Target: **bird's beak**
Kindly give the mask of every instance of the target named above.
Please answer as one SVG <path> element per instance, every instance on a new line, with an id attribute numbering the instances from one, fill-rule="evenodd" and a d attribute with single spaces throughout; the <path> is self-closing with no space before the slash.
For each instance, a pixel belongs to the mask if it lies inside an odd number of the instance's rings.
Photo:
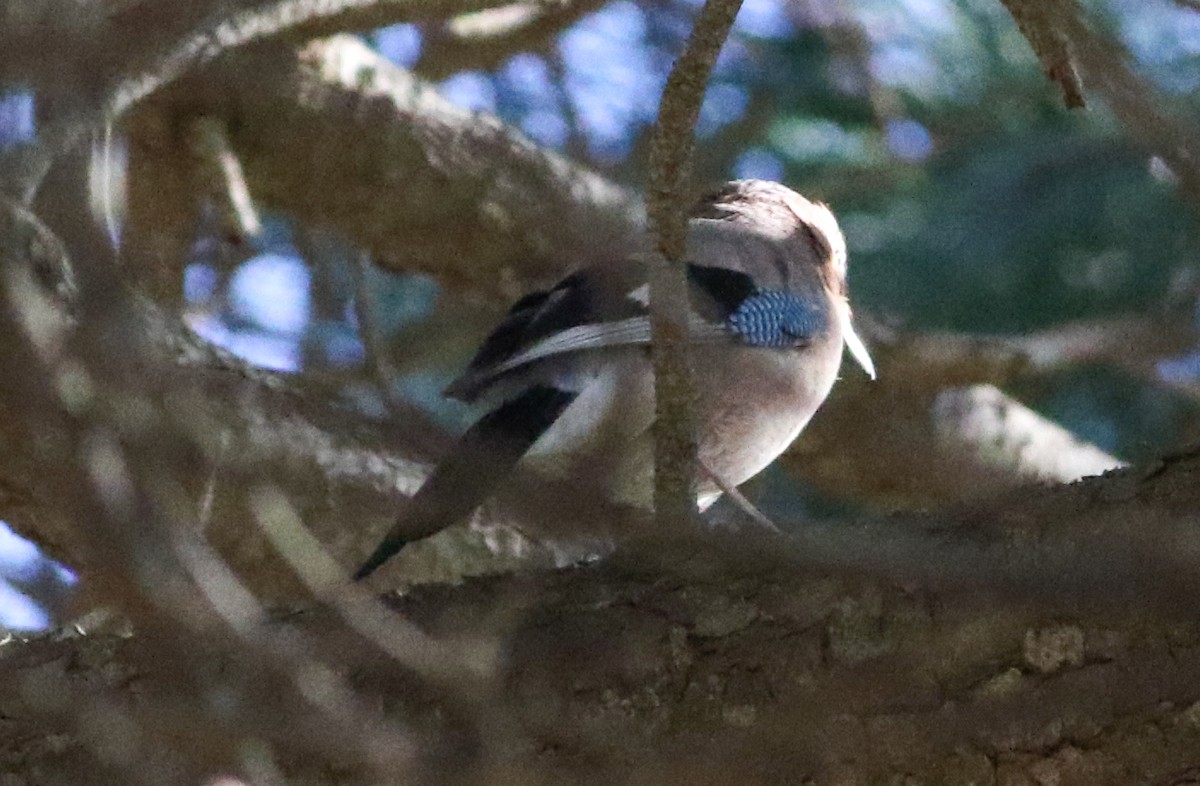
<path id="1" fill-rule="evenodd" d="M 853 329 L 850 308 L 846 306 L 840 309 L 842 325 L 842 332 L 846 346 L 855 360 L 872 380 L 876 380 L 876 371 L 872 360 L 865 345 Z"/>

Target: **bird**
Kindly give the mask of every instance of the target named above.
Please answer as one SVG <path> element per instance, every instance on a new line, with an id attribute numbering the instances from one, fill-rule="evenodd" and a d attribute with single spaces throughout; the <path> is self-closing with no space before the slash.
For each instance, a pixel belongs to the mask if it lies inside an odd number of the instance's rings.
<path id="1" fill-rule="evenodd" d="M 488 402 L 492 408 L 469 428 L 409 501 L 399 519 L 353 577 L 363 580 L 412 541 L 427 537 L 468 517 L 518 465 L 546 475 L 585 484 L 615 502 L 650 509 L 653 497 L 654 378 L 650 358 L 648 255 L 643 252 L 576 271 L 551 288 L 527 294 L 516 301 L 445 394 L 465 402 Z M 736 487 L 764 469 L 795 440 L 831 391 L 846 349 L 872 380 L 876 370 L 865 345 L 853 329 L 847 289 L 846 241 L 830 208 L 774 181 L 733 180 L 700 196 L 689 214 L 685 255 L 698 449 L 697 506 L 702 512 L 728 488 Z"/>

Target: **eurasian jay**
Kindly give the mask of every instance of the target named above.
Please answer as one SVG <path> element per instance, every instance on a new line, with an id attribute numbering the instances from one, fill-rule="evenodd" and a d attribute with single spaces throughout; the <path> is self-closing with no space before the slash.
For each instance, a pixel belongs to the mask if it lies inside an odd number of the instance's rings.
<path id="1" fill-rule="evenodd" d="M 529 293 L 515 303 L 446 394 L 466 402 L 491 401 L 495 407 L 469 428 L 450 455 L 435 468 L 381 544 L 354 576 L 363 579 L 410 542 L 433 534 L 467 517 L 519 463 L 550 476 L 585 484 L 615 501 L 649 509 L 653 495 L 654 381 L 649 352 L 650 330 L 646 257 L 634 257 L 578 271 L 548 290 Z M 697 505 L 703 511 L 720 496 L 722 487 L 737 486 L 761 471 L 795 440 L 831 390 L 838 373 L 844 345 L 871 378 L 876 374 L 867 350 L 852 328 L 847 293 L 845 240 L 831 211 L 778 183 L 758 180 L 732 181 L 700 198 L 690 215 L 686 253 L 698 447 Z"/>

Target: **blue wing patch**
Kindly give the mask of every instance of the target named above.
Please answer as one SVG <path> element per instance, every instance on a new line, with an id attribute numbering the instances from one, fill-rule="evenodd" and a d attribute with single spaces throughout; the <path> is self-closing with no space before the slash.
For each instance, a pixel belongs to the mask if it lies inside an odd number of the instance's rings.
<path id="1" fill-rule="evenodd" d="M 747 343 L 754 346 L 776 348 L 793 346 L 807 342 L 826 330 L 827 316 L 823 309 L 791 292 L 780 290 L 757 290 L 743 301 L 727 319 L 727 327 Z"/>

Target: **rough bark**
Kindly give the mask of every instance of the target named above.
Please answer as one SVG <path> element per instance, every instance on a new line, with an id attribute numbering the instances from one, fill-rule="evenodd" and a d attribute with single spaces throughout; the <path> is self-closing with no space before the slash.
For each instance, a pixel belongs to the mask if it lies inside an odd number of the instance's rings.
<path id="1" fill-rule="evenodd" d="M 456 588 L 430 587 L 391 601 L 395 611 L 435 637 L 483 659 L 483 681 L 452 696 L 430 697 L 387 658 L 347 643 L 333 611 L 314 608 L 269 625 L 253 636 L 275 635 L 282 628 L 306 639 L 321 663 L 371 699 L 382 715 L 411 723 L 407 767 L 392 773 L 395 782 L 547 782 L 899 784 L 1180 784 L 1193 782 L 1200 763 L 1200 632 L 1189 610 L 1200 584 L 1193 548 L 1200 476 L 1200 456 L 1193 454 L 1168 461 L 1156 472 L 1127 473 L 1013 499 L 941 534 L 918 561 L 836 568 L 781 540 L 674 542 L 669 549 L 629 552 L 588 568 L 474 580 Z M 46 783 L 102 781 L 138 762 L 138 733 L 118 747 L 94 725 L 115 715 L 133 732 L 156 717 L 156 702 L 178 694 L 180 675 L 171 663 L 152 658 L 155 642 L 134 634 L 67 635 L 5 645 L 0 654 L 12 679 L 0 693 L 4 763 Z M 269 761 L 293 782 L 373 782 L 369 766 L 275 738 L 265 745 Z M 237 655 L 214 647 L 201 695 L 220 690 L 239 673 Z M 925 539 L 934 521 L 892 521 L 892 528 Z M 488 698 L 488 712 L 463 721 L 473 690 Z M 98 708 L 92 717 L 57 712 L 66 705 Z"/>
<path id="2" fill-rule="evenodd" d="M 201 113 L 225 121 L 258 203 L 315 224 L 340 231 L 372 253 L 374 261 L 389 270 L 435 274 L 444 284 L 492 297 L 512 297 L 533 285 L 552 283 L 563 271 L 638 247 L 639 207 L 633 194 L 537 145 L 491 116 L 457 108 L 437 95 L 432 87 L 347 36 L 313 42 L 299 52 L 279 49 L 249 53 L 165 92 L 143 109 L 164 118 L 169 128 Z M 134 126 L 132 145 L 154 144 Z"/>

